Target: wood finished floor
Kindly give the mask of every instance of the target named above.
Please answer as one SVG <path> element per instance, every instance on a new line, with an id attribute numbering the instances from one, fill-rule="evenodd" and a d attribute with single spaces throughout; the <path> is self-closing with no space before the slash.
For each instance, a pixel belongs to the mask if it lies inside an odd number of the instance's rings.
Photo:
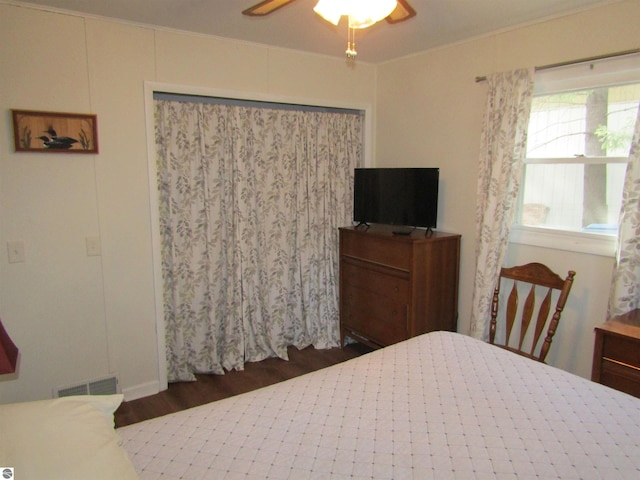
<path id="1" fill-rule="evenodd" d="M 197 382 L 170 383 L 168 389 L 155 395 L 123 403 L 115 413 L 116 428 L 189 408 L 256 389 L 342 362 L 371 351 L 370 347 L 355 343 L 342 348 L 318 349 L 310 347 L 300 350 L 294 347 L 288 348 L 289 361 L 273 358 L 267 359 L 260 362 L 246 363 L 244 371 L 232 371 L 222 375 L 197 375 Z"/>

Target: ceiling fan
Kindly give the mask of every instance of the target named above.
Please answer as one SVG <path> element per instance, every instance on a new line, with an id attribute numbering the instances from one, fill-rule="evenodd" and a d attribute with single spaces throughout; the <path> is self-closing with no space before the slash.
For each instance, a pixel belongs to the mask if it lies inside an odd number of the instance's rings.
<path id="1" fill-rule="evenodd" d="M 348 61 L 354 61 L 357 54 L 355 40 L 355 29 L 367 28 L 384 18 L 388 23 L 393 24 L 407 20 L 415 16 L 416 12 L 406 0 L 353 0 L 349 1 L 343 0 L 319 0 L 314 9 L 317 14 L 332 24 L 337 26 L 342 16 L 348 16 L 348 36 L 346 54 Z M 254 16 L 265 16 L 296 0 L 264 0 L 243 11 L 243 15 Z"/>
<path id="2" fill-rule="evenodd" d="M 242 13 L 249 16 L 262 16 L 267 15 L 290 3 L 294 2 L 296 0 L 264 0 L 244 10 Z M 407 0 L 397 0 L 397 6 L 385 19 L 388 23 L 392 24 L 404 21 L 416 16 L 416 12 Z"/>

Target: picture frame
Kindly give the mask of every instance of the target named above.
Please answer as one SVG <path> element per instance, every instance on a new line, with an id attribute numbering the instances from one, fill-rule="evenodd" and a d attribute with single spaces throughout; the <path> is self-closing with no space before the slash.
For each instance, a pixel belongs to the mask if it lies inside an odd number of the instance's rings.
<path id="1" fill-rule="evenodd" d="M 98 154 L 97 118 L 96 114 L 89 114 L 19 110 L 12 110 L 15 152 L 58 153 L 87 154 Z"/>

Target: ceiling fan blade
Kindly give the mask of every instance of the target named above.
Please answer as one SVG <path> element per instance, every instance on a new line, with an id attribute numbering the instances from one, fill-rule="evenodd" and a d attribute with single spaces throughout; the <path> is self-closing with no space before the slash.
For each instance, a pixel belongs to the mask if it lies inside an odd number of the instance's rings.
<path id="1" fill-rule="evenodd" d="M 404 21 L 416 16 L 416 12 L 407 0 L 397 0 L 397 6 L 395 10 L 385 19 L 388 23 L 392 24 Z"/>
<path id="2" fill-rule="evenodd" d="M 265 0 L 253 6 L 244 10 L 242 13 L 249 16 L 263 16 L 269 14 L 278 9 L 296 0 Z"/>

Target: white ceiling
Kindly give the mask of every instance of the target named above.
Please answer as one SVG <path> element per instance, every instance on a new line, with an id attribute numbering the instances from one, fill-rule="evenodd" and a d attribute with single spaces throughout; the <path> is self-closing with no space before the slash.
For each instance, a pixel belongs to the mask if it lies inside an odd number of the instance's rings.
<path id="1" fill-rule="evenodd" d="M 298 0 L 265 17 L 247 17 L 240 13 L 260 0 L 26 0 L 18 3 L 29 3 L 88 14 L 242 40 L 321 54 L 343 57 L 346 44 L 346 27 L 343 19 L 337 28 L 318 17 L 312 10 L 317 0 Z M 442 45 L 453 43 L 516 25 L 565 14 L 598 5 L 613 3 L 619 0 L 409 0 L 418 15 L 408 21 L 392 25 L 382 22 L 357 33 L 358 61 L 378 63 Z"/>

